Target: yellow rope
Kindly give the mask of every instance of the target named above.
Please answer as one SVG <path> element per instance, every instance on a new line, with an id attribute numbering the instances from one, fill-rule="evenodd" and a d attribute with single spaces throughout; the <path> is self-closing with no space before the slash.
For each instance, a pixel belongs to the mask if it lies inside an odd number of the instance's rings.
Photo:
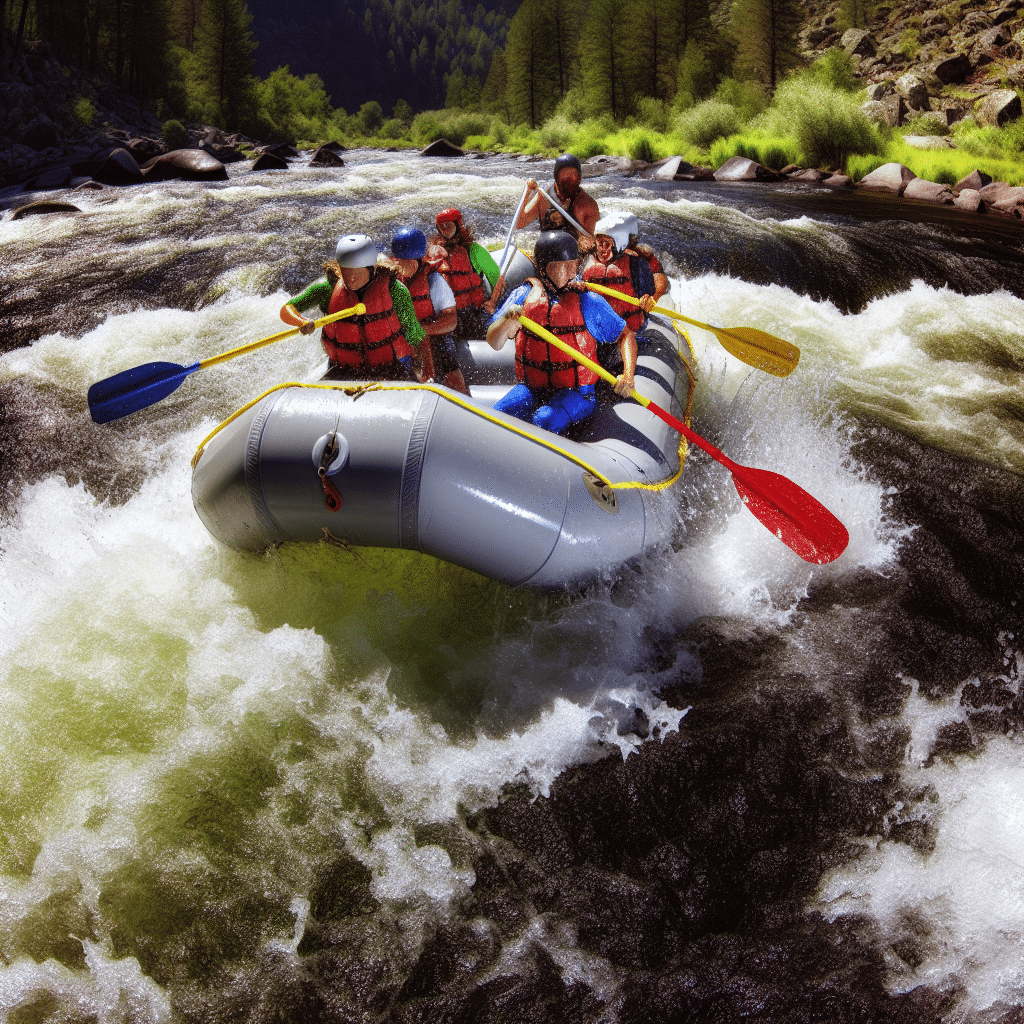
<path id="1" fill-rule="evenodd" d="M 586 462 L 553 442 L 538 437 L 506 421 L 470 402 L 460 394 L 436 385 L 426 384 L 402 384 L 369 382 L 365 385 L 285 382 L 271 388 L 238 410 L 213 430 L 200 444 L 192 460 L 193 469 L 208 443 L 223 429 L 269 395 L 279 390 L 292 387 L 329 390 L 340 390 L 356 398 L 365 393 L 383 391 L 428 391 L 502 428 L 550 450 L 572 462 L 614 490 L 632 489 L 658 491 L 666 489 L 678 480 L 682 472 L 687 446 L 684 438 L 680 437 L 679 456 L 680 464 L 678 470 L 664 480 L 651 484 L 632 481 L 613 483 Z M 687 406 L 687 423 L 693 388 Z M 692 374 L 687 366 L 687 372 L 692 381 Z"/>

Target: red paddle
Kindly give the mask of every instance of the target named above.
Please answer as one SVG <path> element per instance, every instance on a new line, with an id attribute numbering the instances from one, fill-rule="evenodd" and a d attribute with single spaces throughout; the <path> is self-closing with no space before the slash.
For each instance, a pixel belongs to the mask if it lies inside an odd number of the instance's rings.
<path id="1" fill-rule="evenodd" d="M 788 478 L 774 472 L 741 466 L 733 461 L 682 422 L 633 389 L 630 396 L 704 451 L 731 472 L 734 484 L 745 505 L 774 534 L 804 560 L 819 564 L 831 562 L 841 555 L 849 542 L 848 530 L 824 505 Z M 613 385 L 617 378 L 564 341 L 526 317 L 519 317 L 520 323 L 532 333 L 565 352 Z"/>

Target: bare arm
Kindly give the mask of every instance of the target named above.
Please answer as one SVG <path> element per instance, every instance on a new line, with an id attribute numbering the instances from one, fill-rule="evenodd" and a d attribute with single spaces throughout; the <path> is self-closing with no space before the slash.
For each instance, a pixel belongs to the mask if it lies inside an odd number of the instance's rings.
<path id="1" fill-rule="evenodd" d="M 617 340 L 623 360 L 623 371 L 617 378 L 614 388 L 617 394 L 627 396 L 635 387 L 635 371 L 638 351 L 635 333 L 626 327 Z"/>
<path id="2" fill-rule="evenodd" d="M 502 318 L 493 322 L 488 328 L 486 339 L 489 345 L 496 351 L 500 351 L 507 340 L 516 334 L 519 328 L 519 317 L 522 313 L 522 306 L 514 305 L 508 308 Z"/>

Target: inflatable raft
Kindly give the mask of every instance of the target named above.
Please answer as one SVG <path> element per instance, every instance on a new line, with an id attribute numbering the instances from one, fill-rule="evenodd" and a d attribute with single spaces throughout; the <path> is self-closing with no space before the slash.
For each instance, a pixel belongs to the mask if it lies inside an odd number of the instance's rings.
<path id="1" fill-rule="evenodd" d="M 260 550 L 281 543 L 338 540 L 354 547 L 387 547 L 416 550 L 508 584 L 552 588 L 583 580 L 638 557 L 670 537 L 678 519 L 664 491 L 680 475 L 685 449 L 678 434 L 641 406 L 604 388 L 595 416 L 564 438 L 493 410 L 493 403 L 514 384 L 513 345 L 495 353 L 485 342 L 461 343 L 458 354 L 471 394 L 470 398 L 436 384 L 342 382 L 286 383 L 269 390 L 221 424 L 200 446 L 193 463 L 192 499 L 200 517 L 213 536 L 235 549 Z M 640 335 L 636 390 L 685 420 L 689 409 L 692 378 L 673 331 L 655 326 Z"/>

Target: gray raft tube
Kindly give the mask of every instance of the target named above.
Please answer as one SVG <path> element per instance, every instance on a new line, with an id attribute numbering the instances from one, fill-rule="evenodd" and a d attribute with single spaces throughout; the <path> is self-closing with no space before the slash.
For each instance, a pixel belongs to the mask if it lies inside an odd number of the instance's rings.
<path id="1" fill-rule="evenodd" d="M 617 400 L 608 387 L 595 415 L 567 439 L 494 411 L 492 405 L 512 384 L 512 343 L 498 354 L 481 341 L 461 344 L 460 357 L 472 394 L 470 400 L 441 386 L 412 385 L 349 396 L 340 384 L 291 385 L 271 392 L 218 430 L 196 454 L 192 487 L 195 509 L 212 535 L 236 550 L 261 550 L 282 542 L 313 542 L 336 537 L 353 546 L 403 548 L 423 552 L 507 584 L 555 588 L 582 581 L 635 558 L 669 538 L 678 520 L 668 491 L 610 487 L 601 482 L 659 484 L 679 471 L 679 436 L 634 400 Z M 640 339 L 636 391 L 681 417 L 690 381 L 670 331 L 648 330 Z M 323 471 L 341 504 L 331 510 L 319 470 Z"/>

